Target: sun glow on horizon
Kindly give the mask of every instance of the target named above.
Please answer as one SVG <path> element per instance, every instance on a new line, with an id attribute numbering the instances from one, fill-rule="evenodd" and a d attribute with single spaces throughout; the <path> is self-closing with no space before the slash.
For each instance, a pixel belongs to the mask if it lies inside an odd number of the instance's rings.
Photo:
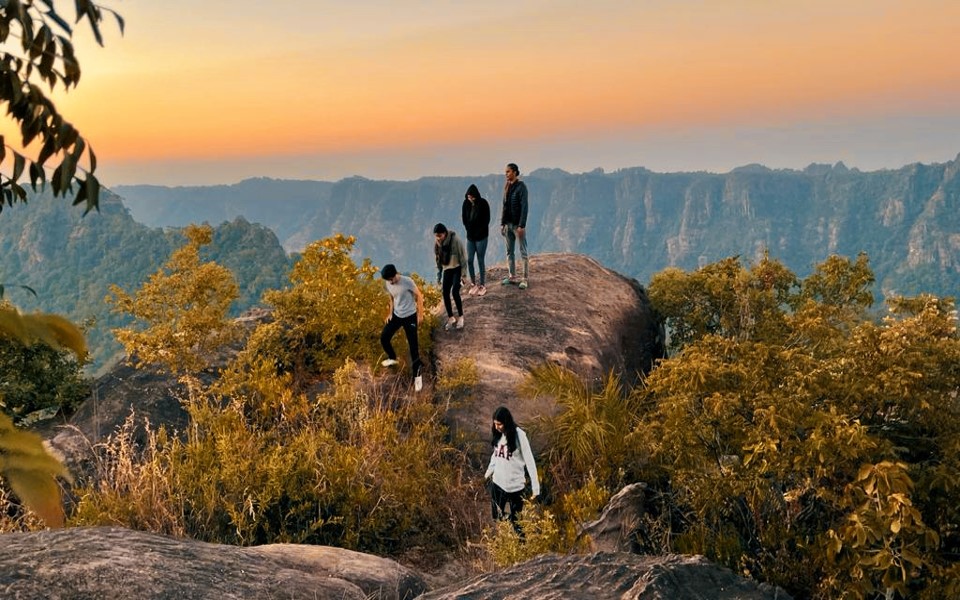
<path id="1" fill-rule="evenodd" d="M 106 33 L 106 49 L 82 43 L 78 51 L 85 74 L 77 90 L 54 96 L 63 112 L 92 142 L 101 161 L 194 160 L 343 153 L 479 144 L 582 136 L 590 139 L 635 132 L 724 127 L 767 127 L 816 120 L 940 113 L 954 116 L 960 96 L 960 72 L 953 24 L 960 21 L 960 3 L 924 0 L 908 5 L 890 0 L 761 4 L 752 1 L 681 3 L 602 1 L 588 7 L 572 2 L 494 2 L 486 9 L 445 6 L 432 13 L 418 4 L 391 21 L 386 3 L 369 2 L 360 7 L 326 7 L 299 0 L 278 1 L 270 7 L 225 9 L 221 1 L 205 3 L 195 14 L 177 12 L 192 5 L 182 0 L 158 4 L 135 2 L 116 6 L 128 22 L 124 39 Z"/>

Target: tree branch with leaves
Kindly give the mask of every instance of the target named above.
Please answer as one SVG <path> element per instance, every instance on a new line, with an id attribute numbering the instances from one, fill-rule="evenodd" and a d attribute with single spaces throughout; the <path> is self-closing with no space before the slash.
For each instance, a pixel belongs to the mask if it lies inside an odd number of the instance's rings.
<path id="1" fill-rule="evenodd" d="M 0 42 L 4 49 L 0 53 L 0 102 L 7 106 L 7 115 L 19 128 L 20 148 L 26 149 L 37 143 L 40 149 L 33 158 L 11 145 L 0 135 L 0 207 L 26 201 L 26 191 L 20 182 L 25 181 L 36 191 L 49 183 L 54 196 L 72 196 L 74 205 L 84 203 L 86 211 L 98 208 L 100 184 L 95 175 L 97 160 L 90 144 L 71 123 L 62 116 L 49 96 L 59 83 L 67 90 L 78 85 L 81 75 L 81 67 L 73 46 L 74 28 L 58 10 L 53 0 L 0 0 Z M 101 26 L 106 15 L 113 15 L 122 34 L 125 22 L 118 13 L 87 0 L 74 0 L 74 25 L 86 22 L 98 44 L 103 45 Z M 51 159 L 60 160 L 55 166 L 47 167 Z M 8 43 L 18 39 L 18 44 Z"/>

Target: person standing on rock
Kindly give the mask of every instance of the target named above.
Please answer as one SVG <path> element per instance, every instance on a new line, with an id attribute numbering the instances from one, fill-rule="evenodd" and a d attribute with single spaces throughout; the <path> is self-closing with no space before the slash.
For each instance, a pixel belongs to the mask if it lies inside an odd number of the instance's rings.
<path id="1" fill-rule="evenodd" d="M 511 413 L 506 407 L 500 406 L 493 413 L 491 444 L 493 448 L 491 459 L 485 475 L 485 479 L 492 479 L 491 492 L 492 517 L 496 520 L 504 519 L 506 506 L 510 507 L 508 517 L 517 533 L 521 532 L 517 521 L 523 506 L 522 493 L 526 485 L 525 471 L 529 476 L 533 499 L 540 495 L 540 487 L 535 459 L 526 433 L 517 426 Z"/>
<path id="2" fill-rule="evenodd" d="M 486 294 L 485 281 L 485 254 L 488 240 L 490 216 L 489 202 L 481 196 L 476 185 L 471 184 L 465 194 L 465 198 L 462 207 L 462 221 L 465 228 L 467 240 L 467 261 L 470 280 L 472 285 L 468 291 L 469 295 L 482 296 Z M 477 259 L 478 273 L 474 269 L 474 255 Z"/>
<path id="3" fill-rule="evenodd" d="M 509 276 L 501 281 L 505 285 L 519 282 L 520 289 L 526 289 L 528 285 L 528 270 L 529 266 L 527 246 L 526 228 L 528 209 L 528 194 L 526 184 L 519 179 L 520 172 L 518 166 L 514 163 L 509 163 L 505 170 L 505 180 L 501 218 L 501 233 L 505 239 L 509 272 Z M 518 242 L 523 265 L 523 274 L 519 281 L 516 275 L 516 267 L 514 250 Z"/>
<path id="4" fill-rule="evenodd" d="M 442 296 L 448 319 L 444 330 L 449 330 L 454 327 L 461 330 L 464 326 L 462 299 L 460 293 L 462 277 L 462 267 L 466 262 L 466 253 L 462 242 L 455 232 L 451 231 L 442 223 L 437 223 L 434 228 L 435 242 L 434 248 L 437 270 L 437 281 L 442 287 Z M 457 316 L 454 316 L 451 298 L 456 308 Z"/>
<path id="5" fill-rule="evenodd" d="M 424 313 L 423 296 L 413 280 L 406 276 L 400 275 L 394 264 L 386 264 L 381 271 L 381 276 L 385 282 L 385 286 L 390 298 L 388 313 L 386 317 L 380 340 L 387 357 L 381 364 L 385 367 L 398 365 L 397 357 L 390 341 L 398 329 L 403 328 L 410 352 L 412 374 L 414 378 L 414 388 L 417 393 L 422 390 L 421 362 L 418 345 L 418 327 L 422 322 Z"/>

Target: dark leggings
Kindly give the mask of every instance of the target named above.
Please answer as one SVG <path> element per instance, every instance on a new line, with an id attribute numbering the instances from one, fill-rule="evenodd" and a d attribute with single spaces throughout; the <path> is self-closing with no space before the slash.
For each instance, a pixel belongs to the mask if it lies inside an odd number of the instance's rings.
<path id="1" fill-rule="evenodd" d="M 417 324 L 417 313 L 407 317 L 402 318 L 393 313 L 391 319 L 386 323 L 382 331 L 380 340 L 383 348 L 388 358 L 395 360 L 397 357 L 391 343 L 391 339 L 398 329 L 403 328 L 407 340 L 410 353 L 412 374 L 415 377 L 420 374 L 421 366 L 421 361 L 419 356 Z"/>
<path id="2" fill-rule="evenodd" d="M 442 270 L 442 294 L 447 315 L 452 318 L 453 312 L 451 304 L 451 295 L 455 304 L 457 311 L 457 316 L 463 315 L 461 294 L 460 296 L 462 267 L 458 266 L 453 268 Z"/>
<path id="3" fill-rule="evenodd" d="M 515 492 L 507 492 L 491 481 L 491 501 L 492 515 L 495 520 L 501 520 L 506 516 L 510 521 L 516 531 L 521 532 L 517 520 L 523 507 L 522 490 Z M 505 510 L 507 503 L 510 507 L 510 514 L 506 515 Z"/>

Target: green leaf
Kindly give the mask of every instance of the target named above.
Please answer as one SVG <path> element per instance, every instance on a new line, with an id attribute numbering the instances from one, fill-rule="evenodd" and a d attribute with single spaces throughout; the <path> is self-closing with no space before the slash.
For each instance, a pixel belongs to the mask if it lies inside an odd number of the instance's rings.
<path id="1" fill-rule="evenodd" d="M 49 8 L 45 13 L 47 17 L 57 24 L 62 29 L 68 34 L 72 34 L 72 30 L 68 23 L 58 14 L 55 11 L 52 2 L 44 2 Z"/>
<path id="2" fill-rule="evenodd" d="M 24 157 L 18 153 L 14 152 L 14 167 L 12 175 L 10 177 L 11 181 L 14 182 L 18 181 L 23 172 L 26 162 Z"/>
<path id="3" fill-rule="evenodd" d="M 98 204 L 100 189 L 100 185 L 98 179 L 91 174 L 88 174 L 82 187 L 87 205 L 83 215 L 85 215 L 93 209 L 98 209 Z"/>
<path id="4" fill-rule="evenodd" d="M 125 28 L 125 22 L 122 16 L 118 12 L 111 11 L 116 19 L 118 27 L 120 31 L 121 35 L 123 35 Z"/>

